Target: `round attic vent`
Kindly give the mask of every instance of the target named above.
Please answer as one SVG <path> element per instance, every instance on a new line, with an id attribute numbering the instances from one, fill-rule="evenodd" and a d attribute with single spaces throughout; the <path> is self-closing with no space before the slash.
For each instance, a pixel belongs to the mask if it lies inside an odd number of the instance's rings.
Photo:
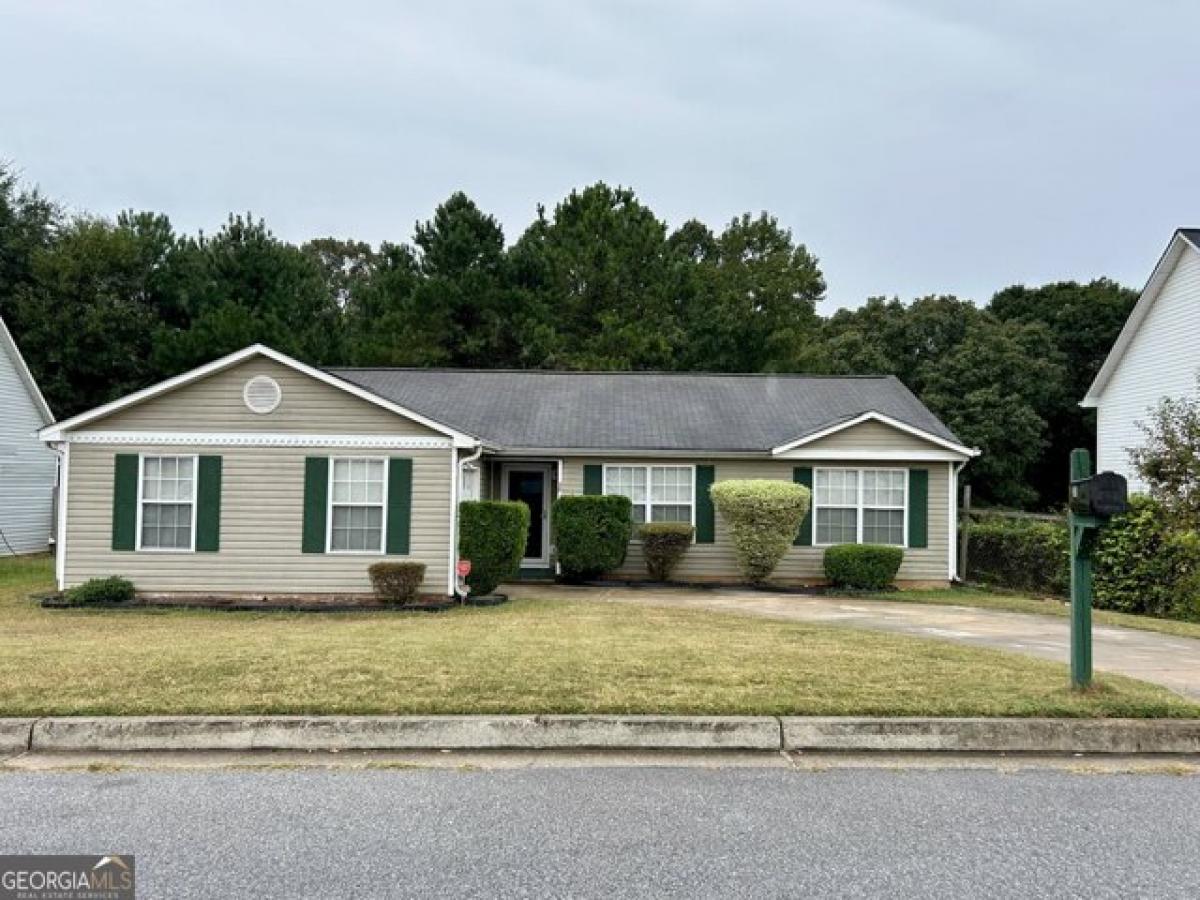
<path id="1" fill-rule="evenodd" d="M 246 382 L 243 392 L 243 398 L 246 405 L 252 412 L 259 414 L 266 414 L 275 410 L 281 402 L 282 396 L 281 390 L 277 382 L 268 376 L 260 375 L 252 378 Z"/>

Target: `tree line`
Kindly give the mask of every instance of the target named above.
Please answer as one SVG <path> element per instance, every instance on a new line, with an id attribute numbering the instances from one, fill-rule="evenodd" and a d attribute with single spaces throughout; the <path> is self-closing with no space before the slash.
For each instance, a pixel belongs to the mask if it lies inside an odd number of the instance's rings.
<path id="1" fill-rule="evenodd" d="M 694 219 L 672 229 L 628 189 L 599 183 L 572 192 L 548 211 L 544 206 L 516 241 L 508 243 L 498 220 L 457 192 L 416 225 L 410 242 L 377 245 L 332 236 L 297 245 L 276 238 L 260 218 L 233 214 L 215 234 L 180 234 L 160 212 L 123 212 L 114 220 L 74 213 L 21 182 L 12 168 L 0 167 L 0 308 L 57 416 L 67 417 L 257 341 L 316 365 L 895 374 L 966 442 L 985 451 L 966 471 L 980 500 L 1034 508 L 1062 503 L 1068 449 L 1093 444 L 1093 422 L 1077 405 L 1136 299 L 1136 293 L 1107 279 L 1004 288 L 982 306 L 950 295 L 934 295 L 908 302 L 880 297 L 824 317 L 817 311 L 827 289 L 817 258 L 770 214 L 743 214 L 716 230 Z"/>

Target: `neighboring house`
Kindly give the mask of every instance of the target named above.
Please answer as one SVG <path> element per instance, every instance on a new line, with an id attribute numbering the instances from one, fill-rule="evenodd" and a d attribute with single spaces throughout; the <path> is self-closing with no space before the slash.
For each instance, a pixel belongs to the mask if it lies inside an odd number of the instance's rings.
<path id="1" fill-rule="evenodd" d="M 441 595 L 453 591 L 457 503 L 462 497 L 506 498 L 527 502 L 533 512 L 522 575 L 543 578 L 553 574 L 550 513 L 552 499 L 563 494 L 618 492 L 633 498 L 636 519 L 692 521 L 697 537 L 677 570 L 678 579 L 736 581 L 738 572 L 728 534 L 707 493 L 711 482 L 734 478 L 771 478 L 813 485 L 816 505 L 775 575 L 784 582 L 821 581 L 823 545 L 847 540 L 904 545 L 904 582 L 943 585 L 954 577 L 956 484 L 960 467 L 974 455 L 895 378 L 819 378 L 798 376 L 353 369 L 319 370 L 257 345 L 41 431 L 65 455 L 65 498 L 58 577 L 64 587 L 109 574 L 127 575 L 143 593 L 363 594 L 370 590 L 366 567 L 381 558 L 414 559 L 428 566 L 422 592 Z M 617 577 L 645 577 L 636 541 Z"/>
<path id="2" fill-rule="evenodd" d="M 58 466 L 56 454 L 40 441 L 37 434 L 40 429 L 53 421 L 53 416 L 4 322 L 0 318 L 0 556 L 16 553 L 45 552 L 50 546 L 55 486 Z"/>
<path id="3" fill-rule="evenodd" d="M 1149 411 L 1164 397 L 1196 396 L 1200 357 L 1200 229 L 1180 229 L 1175 232 L 1081 405 L 1097 410 L 1097 471 L 1111 470 L 1126 476 L 1131 491 L 1144 491 L 1146 487 L 1129 459 L 1129 450 L 1142 444 L 1145 436 L 1137 424 L 1147 420 Z"/>

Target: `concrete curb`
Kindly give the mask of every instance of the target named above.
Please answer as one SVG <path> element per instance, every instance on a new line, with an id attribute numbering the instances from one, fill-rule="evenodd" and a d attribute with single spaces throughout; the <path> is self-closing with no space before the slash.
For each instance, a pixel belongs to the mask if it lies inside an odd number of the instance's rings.
<path id="1" fill-rule="evenodd" d="M 1126 754 L 1149 753 L 1176 754 L 1200 753 L 1200 720 L 1155 719 L 935 718 L 782 717 L 783 749 L 794 751 L 920 751 L 1019 753 L 1105 753 Z"/>
<path id="2" fill-rule="evenodd" d="M 18 753 L 26 751 L 30 744 L 32 727 L 36 720 L 32 718 L 0 718 L 0 753 Z"/>
<path id="3" fill-rule="evenodd" d="M 778 750 L 781 744 L 779 719 L 771 717 L 616 716 L 556 715 L 552 716 L 382 716 L 136 717 L 50 718 L 34 722 L 30 746 L 33 751 L 252 750 L 408 750 L 433 749 L 488 750 L 495 749 Z"/>
<path id="4" fill-rule="evenodd" d="M 916 751 L 1001 753 L 1200 754 L 1200 720 L 1153 719 L 919 718 L 550 715 L 542 716 L 209 716 L 65 717 L 34 719 L 0 719 L 0 752 L 250 751 L 257 750 L 595 750 L 885 752 Z"/>

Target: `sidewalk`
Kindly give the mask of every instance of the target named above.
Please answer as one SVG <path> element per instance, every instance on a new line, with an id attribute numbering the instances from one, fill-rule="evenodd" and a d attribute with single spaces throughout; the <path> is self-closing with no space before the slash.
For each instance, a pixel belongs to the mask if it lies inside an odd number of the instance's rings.
<path id="1" fill-rule="evenodd" d="M 673 607 L 878 630 L 1020 653 L 1062 663 L 1069 662 L 1069 619 L 968 607 L 921 604 L 913 602 L 803 595 L 732 589 L 716 589 L 600 587 L 538 584 L 508 586 L 513 596 L 587 599 L 592 601 Z M 1094 667 L 1158 684 L 1194 700 L 1200 700 L 1200 640 L 1110 626 L 1094 626 Z"/>

